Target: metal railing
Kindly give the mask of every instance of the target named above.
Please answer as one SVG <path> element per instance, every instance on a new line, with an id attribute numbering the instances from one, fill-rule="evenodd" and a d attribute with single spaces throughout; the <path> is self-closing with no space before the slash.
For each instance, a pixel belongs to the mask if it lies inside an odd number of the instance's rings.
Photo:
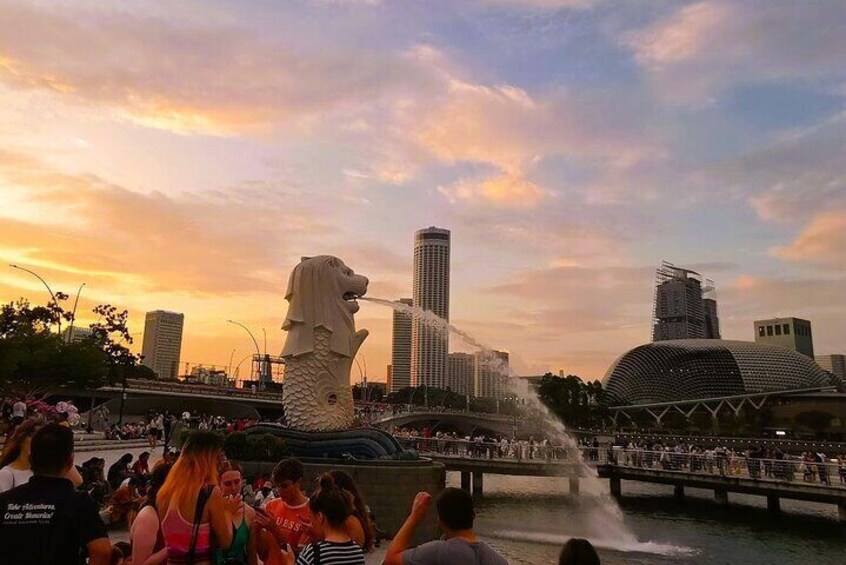
<path id="1" fill-rule="evenodd" d="M 581 449 L 585 452 L 582 457 L 586 460 L 598 461 L 599 449 L 594 452 L 592 448 L 581 448 L 547 445 L 540 443 L 531 444 L 522 442 L 503 442 L 446 438 L 427 438 L 394 436 L 407 449 L 413 449 L 419 452 L 461 458 L 473 458 L 499 460 L 550 462 L 554 461 L 569 462 L 579 461 L 577 452 Z"/>
<path id="2" fill-rule="evenodd" d="M 206 394 L 214 396 L 224 396 L 228 397 L 249 399 L 260 398 L 270 400 L 279 400 L 281 403 L 282 392 L 275 392 L 259 391 L 253 392 L 249 390 L 225 387 L 218 387 L 209 385 L 177 383 L 164 381 L 147 381 L 139 379 L 127 379 L 127 388 L 131 390 L 149 390 L 201 394 Z"/>
<path id="3" fill-rule="evenodd" d="M 389 420 L 393 418 L 407 415 L 422 414 L 464 415 L 483 418 L 491 420 L 512 421 L 520 418 L 515 416 L 493 412 L 480 412 L 440 406 L 428 406 L 416 405 L 399 404 L 395 405 L 391 405 L 391 408 L 378 415 L 377 420 Z"/>
<path id="4" fill-rule="evenodd" d="M 508 441 L 504 442 L 442 438 L 396 437 L 406 449 L 414 449 L 424 454 L 431 454 L 447 457 L 518 461 L 530 463 L 539 462 L 572 462 L 580 460 L 592 465 L 604 465 L 651 470 L 672 471 L 717 476 L 791 482 L 846 487 L 846 457 L 821 461 L 809 461 L 800 457 L 787 455 L 779 459 L 752 457 L 723 450 L 710 450 L 703 452 L 658 451 L 606 446 L 597 447 L 589 446 L 569 447 Z"/>
<path id="5" fill-rule="evenodd" d="M 608 464 L 623 467 L 683 472 L 731 477 L 840 486 L 846 485 L 846 457 L 836 458 L 827 458 L 823 461 L 805 459 L 798 456 L 787 455 L 777 459 L 752 456 L 720 450 L 711 450 L 700 452 L 657 451 L 623 448 L 615 448 L 610 452 L 605 452 Z"/>

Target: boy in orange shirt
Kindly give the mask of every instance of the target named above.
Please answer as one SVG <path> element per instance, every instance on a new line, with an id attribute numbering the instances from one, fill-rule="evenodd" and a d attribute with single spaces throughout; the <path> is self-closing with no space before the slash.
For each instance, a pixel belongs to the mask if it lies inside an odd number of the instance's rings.
<path id="1" fill-rule="evenodd" d="M 284 547 L 286 543 L 296 554 L 313 540 L 312 523 L 312 515 L 308 505 L 309 500 L 301 490 L 304 469 L 302 463 L 296 459 L 291 458 L 282 460 L 275 468 L 272 477 L 277 497 L 269 502 L 264 509 L 256 508 L 256 523 L 270 533 L 279 545 Z M 260 553 L 266 556 L 266 548 L 260 547 Z"/>

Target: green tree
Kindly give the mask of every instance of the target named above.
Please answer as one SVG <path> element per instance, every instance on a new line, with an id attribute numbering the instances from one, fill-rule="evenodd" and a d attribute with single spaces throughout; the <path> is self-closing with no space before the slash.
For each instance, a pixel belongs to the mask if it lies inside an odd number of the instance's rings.
<path id="1" fill-rule="evenodd" d="M 105 352 L 92 340 L 84 340 L 72 343 L 68 343 L 51 329 L 59 319 L 68 319 L 56 304 L 52 303 L 46 307 L 32 307 L 28 301 L 22 299 L 17 302 L 4 305 L 0 311 L 0 393 L 6 396 L 32 398 L 44 397 L 64 388 L 85 388 L 103 386 L 107 373 L 107 362 Z"/>
<path id="2" fill-rule="evenodd" d="M 134 354 L 127 347 L 134 342 L 128 328 L 128 310 L 119 310 L 114 306 L 106 304 L 95 307 L 92 312 L 99 315 L 98 320 L 89 326 L 92 331 L 92 339 L 105 354 L 108 371 L 108 378 L 111 383 L 116 383 L 128 378 L 144 377 L 146 373 L 140 366 L 141 357 Z"/>
<path id="3" fill-rule="evenodd" d="M 539 399 L 557 416 L 567 425 L 573 427 L 585 427 L 602 425 L 610 417 L 607 409 L 604 405 L 604 390 L 600 381 L 584 382 L 580 377 L 573 375 L 562 377 L 555 376 L 549 372 L 542 377 L 538 390 Z"/>
<path id="4" fill-rule="evenodd" d="M 362 386 L 356 383 L 352 388 L 353 399 L 357 401 L 365 400 L 365 392 L 366 394 L 366 400 L 372 402 L 382 402 L 385 396 L 384 391 L 381 387 L 375 386 L 370 386 L 366 389 Z"/>
<path id="5" fill-rule="evenodd" d="M 32 306 L 26 298 L 3 305 L 0 309 L 0 394 L 11 397 L 42 398 L 64 389 L 86 390 L 99 387 L 124 376 L 127 370 L 136 370 L 139 358 L 131 353 L 124 344 L 132 342 L 126 325 L 128 314 L 108 305 L 99 306 L 93 311 L 101 316 L 99 321 L 91 325 L 92 337 L 69 343 L 52 329 L 59 326 L 60 320 L 73 321 L 72 314 L 64 310 L 60 302 L 67 299 L 67 295 L 56 293 L 56 299 L 45 306 Z"/>

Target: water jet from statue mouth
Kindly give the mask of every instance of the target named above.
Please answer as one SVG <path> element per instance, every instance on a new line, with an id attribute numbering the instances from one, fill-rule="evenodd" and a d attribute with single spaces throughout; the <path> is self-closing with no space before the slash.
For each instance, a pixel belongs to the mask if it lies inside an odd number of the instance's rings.
<path id="1" fill-rule="evenodd" d="M 346 301 L 351 302 L 355 302 L 359 297 L 359 295 L 353 292 L 347 292 L 343 294 L 343 299 Z"/>

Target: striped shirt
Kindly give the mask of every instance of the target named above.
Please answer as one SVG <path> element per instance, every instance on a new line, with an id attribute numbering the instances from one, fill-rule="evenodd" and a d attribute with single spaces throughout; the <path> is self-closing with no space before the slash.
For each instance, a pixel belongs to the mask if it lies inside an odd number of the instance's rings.
<path id="1" fill-rule="evenodd" d="M 297 557 L 296 565 L 365 565 L 364 554 L 362 550 L 354 541 L 351 540 L 344 543 L 323 541 L 314 542 L 306 546 Z M 319 546 L 319 562 L 315 556 L 315 546 Z"/>

